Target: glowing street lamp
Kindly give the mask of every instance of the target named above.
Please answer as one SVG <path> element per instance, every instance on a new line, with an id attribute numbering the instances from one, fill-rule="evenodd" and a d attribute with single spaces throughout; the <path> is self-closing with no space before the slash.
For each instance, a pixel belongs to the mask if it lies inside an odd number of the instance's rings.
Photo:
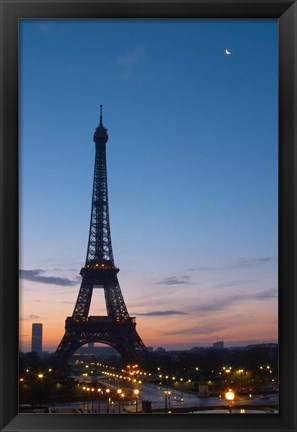
<path id="1" fill-rule="evenodd" d="M 140 393 L 139 389 L 134 389 L 134 391 L 133 391 L 136 401 L 136 411 L 135 411 L 137 414 L 138 410 L 138 405 L 137 405 L 139 393 Z"/>
<path id="2" fill-rule="evenodd" d="M 119 414 L 121 409 L 120 407 L 120 403 L 121 399 L 120 399 L 122 392 L 121 388 L 120 390 L 119 388 L 117 391 L 119 398 Z"/>
<path id="3" fill-rule="evenodd" d="M 109 413 L 109 397 L 110 389 L 107 388 L 105 391 L 106 391 L 107 397 L 107 413 Z"/>
<path id="4" fill-rule="evenodd" d="M 167 390 L 164 391 L 165 401 L 165 413 L 169 412 L 168 411 L 168 408 L 167 403 L 168 401 L 170 406 L 170 396 L 171 392 Z"/>
<path id="5" fill-rule="evenodd" d="M 38 383 L 39 383 L 38 385 L 40 393 L 39 394 L 39 405 L 40 407 L 42 402 L 41 398 L 43 397 L 43 388 L 44 380 L 43 382 L 44 375 L 41 373 L 40 373 L 37 375 L 38 379 Z"/>
<path id="6" fill-rule="evenodd" d="M 168 405 L 169 411 L 171 407 L 170 406 L 170 399 L 171 391 L 168 391 L 167 395 L 168 399 Z"/>
<path id="7" fill-rule="evenodd" d="M 122 398 L 123 403 L 122 404 L 123 407 L 124 403 L 124 399 L 125 395 L 123 392 L 120 394 L 120 398 L 119 403 Z"/>
<path id="8" fill-rule="evenodd" d="M 230 414 L 232 413 L 232 409 L 235 395 L 233 391 L 230 388 L 225 394 L 225 398 L 227 399 L 228 403 L 229 412 Z"/>
<path id="9" fill-rule="evenodd" d="M 101 396 L 101 388 L 99 388 L 97 389 L 98 395 L 98 413 L 100 413 L 101 407 L 100 408 Z"/>
<path id="10" fill-rule="evenodd" d="M 94 397 L 93 397 L 95 389 L 93 388 L 91 388 L 91 400 L 92 410 L 92 414 L 94 411 Z"/>

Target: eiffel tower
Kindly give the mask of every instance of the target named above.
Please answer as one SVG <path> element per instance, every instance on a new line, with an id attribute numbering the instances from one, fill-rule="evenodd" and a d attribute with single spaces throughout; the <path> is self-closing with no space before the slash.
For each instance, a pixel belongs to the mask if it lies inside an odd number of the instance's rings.
<path id="1" fill-rule="evenodd" d="M 53 357 L 54 364 L 62 369 L 76 350 L 87 343 L 102 343 L 113 347 L 120 355 L 125 363 L 139 362 L 145 355 L 147 350 L 136 330 L 136 321 L 134 317 L 130 317 L 126 307 L 117 276 L 119 269 L 115 266 L 112 248 L 109 215 L 106 160 L 106 144 L 108 140 L 108 131 L 102 124 L 102 105 L 100 105 L 100 124 L 95 130 L 94 139 L 96 149 L 93 188 L 91 216 L 88 245 L 85 265 L 80 272 L 82 280 L 78 296 L 72 316 L 66 318 L 65 327 L 65 333 Z M 95 288 L 104 289 L 107 316 L 88 316 L 93 292 Z"/>

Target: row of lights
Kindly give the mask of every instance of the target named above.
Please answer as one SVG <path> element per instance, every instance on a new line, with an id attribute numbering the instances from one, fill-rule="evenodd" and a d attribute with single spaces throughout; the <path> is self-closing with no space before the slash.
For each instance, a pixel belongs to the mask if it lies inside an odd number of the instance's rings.
<path id="1" fill-rule="evenodd" d="M 84 386 L 83 388 L 82 386 L 82 390 L 88 392 L 92 392 L 94 393 L 96 389 L 92 387 L 92 388 Z M 121 389 L 117 389 L 117 393 L 122 397 L 126 396 L 125 395 Z M 134 389 L 133 392 L 134 396 L 139 396 L 140 390 L 138 389 Z M 108 388 L 106 388 L 105 391 L 108 396 L 111 390 Z M 103 394 L 103 389 L 99 388 L 97 388 L 97 392 L 100 393 L 102 392 Z"/>
<path id="2" fill-rule="evenodd" d="M 32 375 L 36 376 L 37 378 L 42 379 L 45 377 L 45 373 L 37 373 L 39 374 L 31 372 L 30 371 L 30 369 L 26 369 L 26 373 L 30 373 Z M 23 376 L 22 378 L 19 379 L 20 382 L 23 382 L 24 380 Z M 52 372 L 52 369 L 50 368 L 49 367 L 48 372 Z"/>
<path id="3" fill-rule="evenodd" d="M 124 400 L 125 396 L 126 396 L 122 389 L 117 389 L 117 393 L 119 397 L 119 413 L 120 411 L 120 399 Z M 92 388 L 84 386 L 84 387 L 81 389 L 89 394 L 95 394 L 95 390 L 96 390 L 93 386 Z M 109 396 L 111 391 L 109 388 L 106 388 L 105 391 L 107 398 L 107 412 L 109 412 L 109 403 L 111 400 Z M 140 393 L 140 390 L 136 388 L 136 389 L 133 390 L 133 394 L 136 400 L 136 412 L 138 411 L 137 404 L 138 397 Z M 104 393 L 103 389 L 99 388 L 97 388 L 97 391 L 99 395 L 99 397 L 100 399 L 100 395 Z"/>
<path id="4" fill-rule="evenodd" d="M 108 373 L 109 372 L 103 372 L 102 370 L 102 374 L 109 376 L 109 377 L 118 378 L 129 381 L 134 382 L 134 383 L 137 382 L 140 384 L 143 382 L 140 380 L 137 381 L 136 379 L 132 379 L 131 377 L 127 377 L 120 375 Z"/>
<path id="5" fill-rule="evenodd" d="M 124 373 L 129 374 L 129 376 L 123 376 L 120 372 L 119 374 L 115 373 L 102 371 L 102 373 L 108 376 L 112 377 L 126 380 L 134 382 L 137 382 L 136 378 L 132 380 L 132 377 L 136 375 L 141 375 L 145 377 L 153 375 L 149 372 L 144 372 L 139 370 L 137 365 L 128 365 L 126 369 L 122 369 L 121 372 Z M 168 379 L 173 380 L 177 385 L 178 382 L 187 384 L 193 381 L 190 379 L 182 378 L 178 378 L 160 373 L 161 369 L 159 366 L 157 370 L 159 373 L 158 377 L 161 379 Z M 219 375 L 222 375 L 222 373 L 230 374 L 233 370 L 232 366 L 222 366 L 222 372 L 219 372 Z M 260 370 L 266 369 L 270 374 L 272 372 L 271 366 L 267 365 L 265 366 L 259 366 Z M 97 365 L 105 368 L 115 370 L 115 367 L 106 365 L 97 362 Z M 246 371 L 243 369 L 239 369 L 234 372 L 240 374 L 244 374 Z M 199 371 L 199 367 L 197 365 L 194 370 Z M 85 365 L 87 369 L 90 365 Z M 95 362 L 90 364 L 96 364 Z M 137 381 L 140 383 L 142 381 Z"/>

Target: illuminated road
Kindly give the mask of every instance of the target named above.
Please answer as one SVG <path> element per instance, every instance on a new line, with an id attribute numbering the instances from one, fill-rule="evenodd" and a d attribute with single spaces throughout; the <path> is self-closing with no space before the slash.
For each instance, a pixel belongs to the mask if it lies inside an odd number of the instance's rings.
<path id="1" fill-rule="evenodd" d="M 152 409 L 156 409 L 160 408 L 165 409 L 166 404 L 169 411 L 172 408 L 182 408 L 186 409 L 188 407 L 227 406 L 227 402 L 224 398 L 216 397 L 211 397 L 201 398 L 193 393 L 183 392 L 171 389 L 163 386 L 151 384 L 141 384 L 139 387 L 141 394 L 140 400 L 150 400 L 152 403 Z M 261 399 L 259 395 L 252 398 L 246 397 L 237 398 L 235 402 L 236 406 L 245 405 L 257 405 L 278 404 L 278 394 L 267 395 L 268 399 Z M 169 391 L 171 395 L 167 395 L 167 402 L 165 401 L 166 397 L 165 391 Z"/>
<path id="2" fill-rule="evenodd" d="M 222 407 L 227 407 L 228 403 L 223 397 L 211 397 L 201 398 L 196 394 L 187 392 L 183 392 L 167 387 L 154 384 L 143 383 L 138 385 L 140 393 L 137 402 L 137 411 L 142 411 L 142 401 L 147 400 L 151 401 L 152 410 L 160 409 L 169 411 L 175 408 L 182 408 L 186 413 L 190 407 L 193 409 L 201 407 L 211 407 L 215 406 Z M 89 399 L 82 403 L 71 403 L 70 406 L 74 408 L 79 408 L 85 412 L 115 413 L 122 412 L 136 412 L 136 398 L 131 399 L 130 395 L 120 402 L 119 408 L 119 398 L 115 394 L 116 390 L 120 388 L 124 389 L 126 383 L 119 381 L 111 383 L 103 378 L 97 382 L 97 386 L 107 387 L 111 388 L 109 404 L 105 399 L 100 401 L 100 408 L 98 396 L 95 396 L 94 400 Z M 261 405 L 278 404 L 278 394 L 270 394 L 264 399 L 259 396 L 248 397 L 241 397 L 237 396 L 234 403 L 234 407 L 257 405 L 261 407 Z"/>

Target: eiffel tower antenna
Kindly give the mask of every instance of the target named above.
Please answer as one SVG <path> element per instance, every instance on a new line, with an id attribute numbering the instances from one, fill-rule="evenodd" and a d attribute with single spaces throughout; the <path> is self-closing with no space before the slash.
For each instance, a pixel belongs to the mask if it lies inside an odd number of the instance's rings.
<path id="1" fill-rule="evenodd" d="M 100 105 L 100 126 L 103 126 L 102 119 L 102 111 L 103 105 Z"/>

